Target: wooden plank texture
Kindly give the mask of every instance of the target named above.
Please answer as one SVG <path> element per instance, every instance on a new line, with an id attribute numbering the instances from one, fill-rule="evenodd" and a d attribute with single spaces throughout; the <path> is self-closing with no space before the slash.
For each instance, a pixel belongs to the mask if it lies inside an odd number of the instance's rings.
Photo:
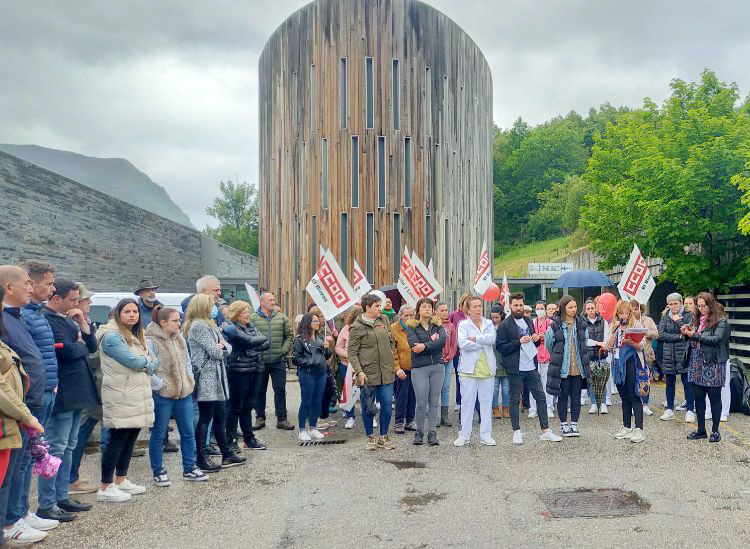
<path id="1" fill-rule="evenodd" d="M 318 243 L 331 250 L 351 274 L 353 258 L 366 269 L 366 214 L 374 213 L 374 287 L 395 283 L 394 254 L 402 253 L 393 246 L 393 213 L 400 214 L 402 242 L 426 261 L 433 259 L 435 273 L 449 298 L 470 288 L 483 239 L 492 250 L 492 79 L 487 62 L 478 47 L 459 26 L 429 5 L 413 0 L 318 0 L 293 13 L 274 33 L 264 48 L 259 64 L 260 154 L 260 286 L 274 291 L 284 311 L 293 316 L 305 308 L 307 298 L 304 291 L 317 259 Z M 351 136 L 359 136 L 359 207 L 351 208 Z M 378 136 L 385 137 L 386 208 L 378 208 Z M 412 208 L 404 207 L 404 137 L 411 138 Z M 373 58 L 373 128 L 366 128 L 366 57 Z M 340 121 L 340 58 L 347 58 L 347 120 Z M 399 128 L 393 126 L 393 59 L 399 60 Z M 328 209 L 322 209 L 323 138 L 328 142 Z M 340 213 L 348 213 L 348 256 L 340 257 Z M 312 235 L 312 215 L 317 219 L 317 233 Z"/>

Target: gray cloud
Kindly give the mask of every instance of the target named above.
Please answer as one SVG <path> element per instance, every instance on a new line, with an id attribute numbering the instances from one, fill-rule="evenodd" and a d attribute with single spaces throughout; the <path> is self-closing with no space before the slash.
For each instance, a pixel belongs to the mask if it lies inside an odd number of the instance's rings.
<path id="1" fill-rule="evenodd" d="M 0 22 L 0 122 L 0 142 L 31 143 L 93 155 L 126 157 L 162 185 L 199 227 L 210 221 L 203 210 L 217 191 L 218 179 L 237 178 L 257 182 L 257 61 L 264 44 L 277 25 L 307 2 L 290 0 L 241 2 L 225 0 L 210 3 L 130 1 L 112 2 L 38 0 L 5 4 Z M 746 60 L 750 57 L 750 5 L 743 1 L 707 2 L 696 0 L 642 1 L 537 1 L 437 0 L 431 3 L 463 27 L 482 49 L 492 69 L 494 85 L 494 120 L 505 128 L 519 116 L 534 124 L 571 110 L 584 112 L 607 101 L 615 105 L 639 106 L 646 95 L 659 102 L 669 94 L 668 82 L 675 77 L 694 81 L 706 66 L 716 70 L 721 80 L 738 82 L 743 95 L 750 86 Z"/>

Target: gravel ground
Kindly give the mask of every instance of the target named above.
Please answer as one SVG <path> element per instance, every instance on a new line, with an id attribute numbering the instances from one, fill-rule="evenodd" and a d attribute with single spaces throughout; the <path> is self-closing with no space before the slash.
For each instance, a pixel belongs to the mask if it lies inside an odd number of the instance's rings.
<path id="1" fill-rule="evenodd" d="M 723 440 L 719 445 L 685 440 L 690 428 L 679 411 L 676 421 L 659 422 L 665 387 L 656 385 L 651 400 L 656 415 L 645 418 L 646 441 L 640 445 L 612 439 L 622 422 L 618 397 L 609 415 L 591 416 L 583 408 L 580 427 L 583 437 L 556 443 L 539 442 L 536 436 L 537 420 L 522 419 L 527 442 L 521 446 L 512 446 L 510 420 L 494 420 L 493 431 L 497 447 L 479 446 L 477 427 L 471 447 L 453 448 L 456 428 L 439 428 L 440 447 L 413 446 L 409 434 L 394 437 L 398 447 L 393 451 L 366 452 L 361 420 L 351 432 L 335 426 L 330 435 L 346 439 L 346 444 L 314 447 L 296 447 L 296 432 L 277 431 L 273 425 L 257 434 L 270 448 L 261 452 L 244 452 L 249 464 L 215 474 L 205 483 L 182 482 L 179 454 L 166 454 L 165 464 L 174 479 L 171 488 L 153 487 L 147 456 L 133 459 L 129 479 L 148 485 L 148 492 L 124 504 L 99 504 L 72 523 L 62 525 L 41 545 L 45 547 L 85 548 L 308 548 L 380 547 L 384 548 L 503 547 L 748 547 L 750 543 L 750 418 L 734 413 L 722 427 Z M 638 493 L 645 514 L 615 518 L 552 518 L 537 494 L 544 490 L 617 488 Z M 98 453 L 84 457 L 82 477 L 98 480 Z M 296 418 L 300 387 L 292 380 L 288 385 L 289 419 Z M 94 494 L 79 498 L 94 502 Z M 550 425 L 560 428 L 556 418 Z"/>

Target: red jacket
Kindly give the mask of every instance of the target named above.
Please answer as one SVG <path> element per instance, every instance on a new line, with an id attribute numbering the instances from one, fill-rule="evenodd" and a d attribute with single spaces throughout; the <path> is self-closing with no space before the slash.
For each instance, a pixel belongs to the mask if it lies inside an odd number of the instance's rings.
<path id="1" fill-rule="evenodd" d="M 446 342 L 443 349 L 442 354 L 443 359 L 446 364 L 451 361 L 455 357 L 457 349 L 457 328 L 449 319 L 445 319 L 442 324 L 446 334 Z"/>
<path id="2" fill-rule="evenodd" d="M 546 317 L 542 320 L 536 318 L 533 320 L 534 332 L 541 335 L 541 344 L 537 348 L 538 354 L 537 359 L 539 363 L 549 363 L 550 359 L 550 352 L 546 349 L 544 341 L 544 336 L 547 330 L 552 323 L 552 319 Z"/>

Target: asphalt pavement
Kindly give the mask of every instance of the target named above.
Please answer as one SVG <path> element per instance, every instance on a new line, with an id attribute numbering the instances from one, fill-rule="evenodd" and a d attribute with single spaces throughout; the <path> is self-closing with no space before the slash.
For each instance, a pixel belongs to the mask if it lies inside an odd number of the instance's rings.
<path id="1" fill-rule="evenodd" d="M 532 547 L 537 548 L 608 547 L 750 547 L 750 417 L 734 414 L 721 427 L 723 442 L 716 444 L 685 439 L 694 426 L 684 423 L 684 411 L 673 421 L 661 421 L 664 384 L 654 386 L 651 402 L 655 415 L 645 418 L 646 441 L 638 444 L 613 439 L 622 422 L 619 400 L 615 395 L 609 415 L 589 415 L 585 406 L 579 424 L 582 436 L 555 443 L 538 441 L 538 420 L 522 418 L 522 429 L 527 433 L 524 445 L 512 446 L 510 420 L 493 420 L 494 448 L 479 445 L 477 424 L 470 447 L 454 448 L 458 412 L 451 412 L 455 427 L 439 429 L 440 446 L 412 446 L 412 434 L 392 435 L 398 449 L 367 451 L 360 418 L 354 430 L 344 430 L 342 418 L 328 435 L 346 443 L 307 447 L 297 446 L 296 431 L 277 431 L 273 422 L 257 434 L 270 448 L 265 451 L 243 452 L 249 463 L 214 474 L 203 484 L 182 481 L 179 454 L 165 454 L 165 463 L 174 483 L 165 489 L 152 485 L 148 456 L 133 459 L 129 479 L 148 486 L 147 493 L 122 504 L 95 503 L 93 509 L 53 531 L 39 547 L 92 548 L 362 548 Z M 608 499 L 580 501 L 579 494 L 609 494 L 611 489 L 623 490 L 636 516 L 561 518 L 542 501 L 553 491 L 571 491 L 556 498 L 566 514 L 617 514 L 619 507 Z M 296 423 L 300 387 L 292 380 L 287 385 L 290 421 Z M 99 454 L 86 455 L 81 469 L 83 478 L 98 480 Z M 95 502 L 94 494 L 81 496 L 80 500 Z M 550 425 L 559 430 L 559 420 L 553 419 Z"/>

